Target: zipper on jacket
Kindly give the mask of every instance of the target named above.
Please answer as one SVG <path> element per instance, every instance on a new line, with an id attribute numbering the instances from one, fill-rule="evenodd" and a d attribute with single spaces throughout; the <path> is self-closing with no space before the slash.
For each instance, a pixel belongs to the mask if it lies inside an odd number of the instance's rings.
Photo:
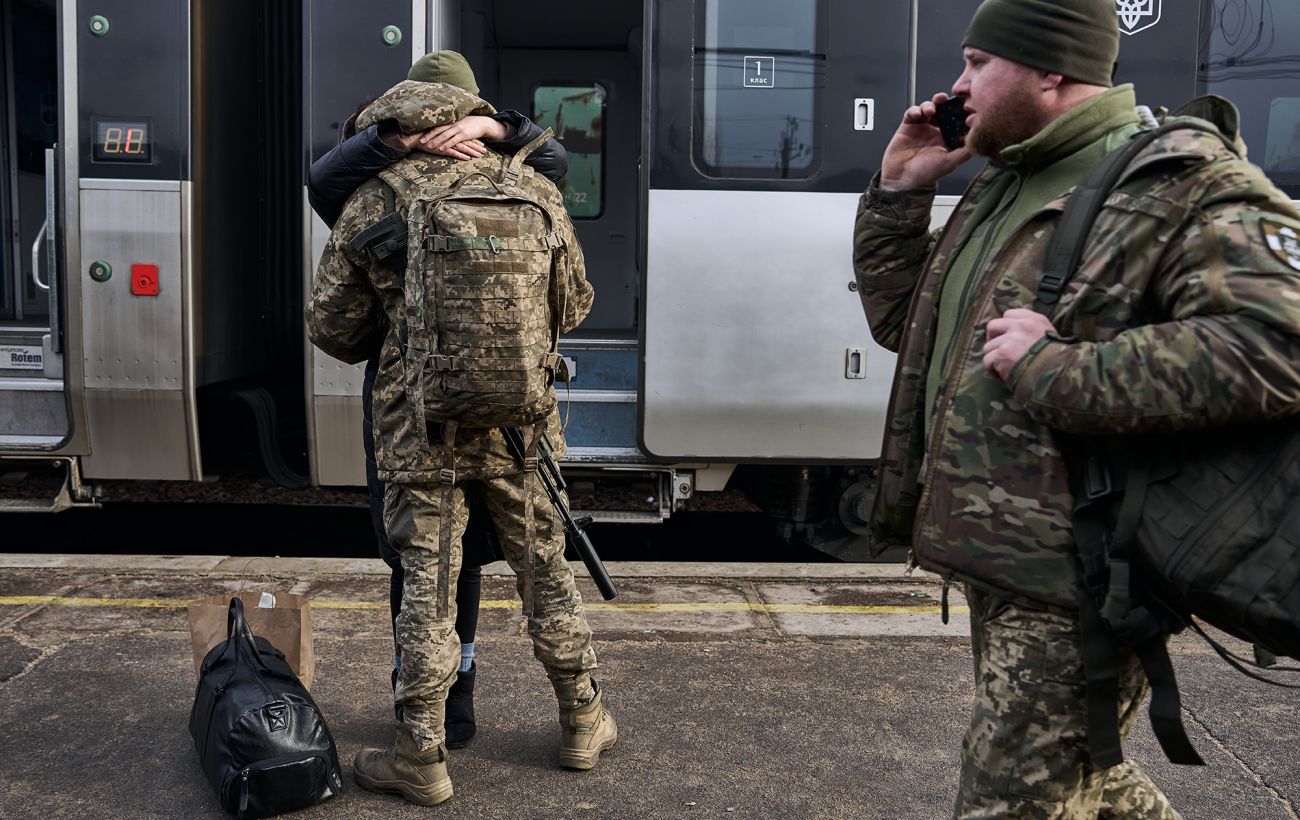
<path id="1" fill-rule="evenodd" d="M 932 492 L 933 476 L 937 468 L 940 444 L 947 425 L 947 407 L 951 402 L 962 358 L 954 355 L 945 379 L 945 386 L 935 410 L 935 420 L 927 446 L 921 495 L 919 499 L 912 537 L 913 544 L 917 543 L 920 530 Z M 978 318 L 985 304 L 991 297 L 999 277 L 995 274 L 987 277 L 980 291 L 978 301 L 973 305 L 968 326 L 961 330 L 960 345 L 953 350 L 964 350 L 968 345 L 978 324 Z M 1034 223 L 1044 209 L 1039 209 L 1009 235 L 1007 240 L 990 261 L 990 267 L 994 267 L 1030 224 Z"/>

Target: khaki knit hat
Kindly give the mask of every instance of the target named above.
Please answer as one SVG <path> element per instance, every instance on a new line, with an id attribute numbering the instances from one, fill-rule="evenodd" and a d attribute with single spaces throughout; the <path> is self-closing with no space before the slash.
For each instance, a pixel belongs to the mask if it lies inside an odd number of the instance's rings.
<path id="1" fill-rule="evenodd" d="M 455 51 L 443 50 L 424 55 L 415 62 L 408 73 L 407 79 L 416 81 L 432 83 L 444 83 L 456 86 L 477 96 L 479 91 L 472 69 L 462 55 Z"/>
<path id="2" fill-rule="evenodd" d="M 1119 47 L 1119 31 L 1115 0 L 985 0 L 976 11 L 963 41 L 963 46 L 976 48 L 1012 61 L 1062 75 L 1071 80 L 1110 87 Z"/>

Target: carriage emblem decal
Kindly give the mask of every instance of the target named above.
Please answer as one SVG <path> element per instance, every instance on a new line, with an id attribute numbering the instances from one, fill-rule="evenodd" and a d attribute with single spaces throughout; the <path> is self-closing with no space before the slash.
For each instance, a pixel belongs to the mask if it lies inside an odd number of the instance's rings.
<path id="1" fill-rule="evenodd" d="M 1159 22 L 1161 15 L 1161 0 L 1115 0 L 1117 13 L 1121 32 L 1128 35 L 1133 35 L 1154 26 Z"/>

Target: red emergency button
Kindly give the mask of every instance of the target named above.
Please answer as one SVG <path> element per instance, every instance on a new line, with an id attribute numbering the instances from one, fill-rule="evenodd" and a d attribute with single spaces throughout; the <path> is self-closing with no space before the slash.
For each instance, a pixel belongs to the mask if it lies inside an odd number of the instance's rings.
<path id="1" fill-rule="evenodd" d="M 131 291 L 133 295 L 144 296 L 159 296 L 159 270 L 157 265 L 151 264 L 132 263 L 131 268 Z"/>

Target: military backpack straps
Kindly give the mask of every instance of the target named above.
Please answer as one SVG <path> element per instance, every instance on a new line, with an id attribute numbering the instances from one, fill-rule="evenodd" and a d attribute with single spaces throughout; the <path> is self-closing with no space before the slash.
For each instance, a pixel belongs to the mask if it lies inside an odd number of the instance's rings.
<path id="1" fill-rule="evenodd" d="M 1288 687 L 1248 669 L 1269 667 L 1279 654 L 1300 659 L 1300 416 L 1279 421 L 1189 434 L 1075 440 L 1067 444 L 1076 499 L 1073 523 L 1081 564 L 1080 610 L 1087 689 L 1090 756 L 1099 770 L 1123 761 L 1118 724 L 1119 649 L 1122 645 L 1136 652 L 1153 689 L 1149 712 L 1156 737 L 1172 763 L 1203 765 L 1182 724 L 1180 698 L 1166 643 L 1167 636 L 1188 626 L 1203 636 L 1229 663 L 1249 676 Z M 1034 307 L 1049 318 L 1081 260 L 1093 222 L 1135 158 L 1149 145 L 1170 131 L 1192 128 L 1212 133 L 1234 147 L 1236 127 L 1216 128 L 1206 121 L 1180 120 L 1142 131 L 1099 163 L 1070 195 L 1047 252 Z M 1236 656 L 1205 633 L 1196 618 L 1256 646 L 1254 660 Z M 1202 98 L 1191 111 L 1214 111 L 1222 100 Z"/>
<path id="2" fill-rule="evenodd" d="M 379 175 L 396 193 L 405 228 L 404 325 L 398 332 L 404 343 L 406 384 L 418 417 L 427 422 L 457 422 L 462 429 L 528 425 L 545 418 L 557 402 L 551 386 L 563 360 L 558 352 L 559 314 L 565 299 L 565 245 L 558 215 L 522 180 L 524 159 L 552 136 L 549 130 L 514 155 L 498 179 L 482 170 L 481 164 L 453 162 L 426 176 L 413 163 L 400 162 Z M 375 226 L 373 250 L 394 252 L 397 236 L 383 220 Z"/>

